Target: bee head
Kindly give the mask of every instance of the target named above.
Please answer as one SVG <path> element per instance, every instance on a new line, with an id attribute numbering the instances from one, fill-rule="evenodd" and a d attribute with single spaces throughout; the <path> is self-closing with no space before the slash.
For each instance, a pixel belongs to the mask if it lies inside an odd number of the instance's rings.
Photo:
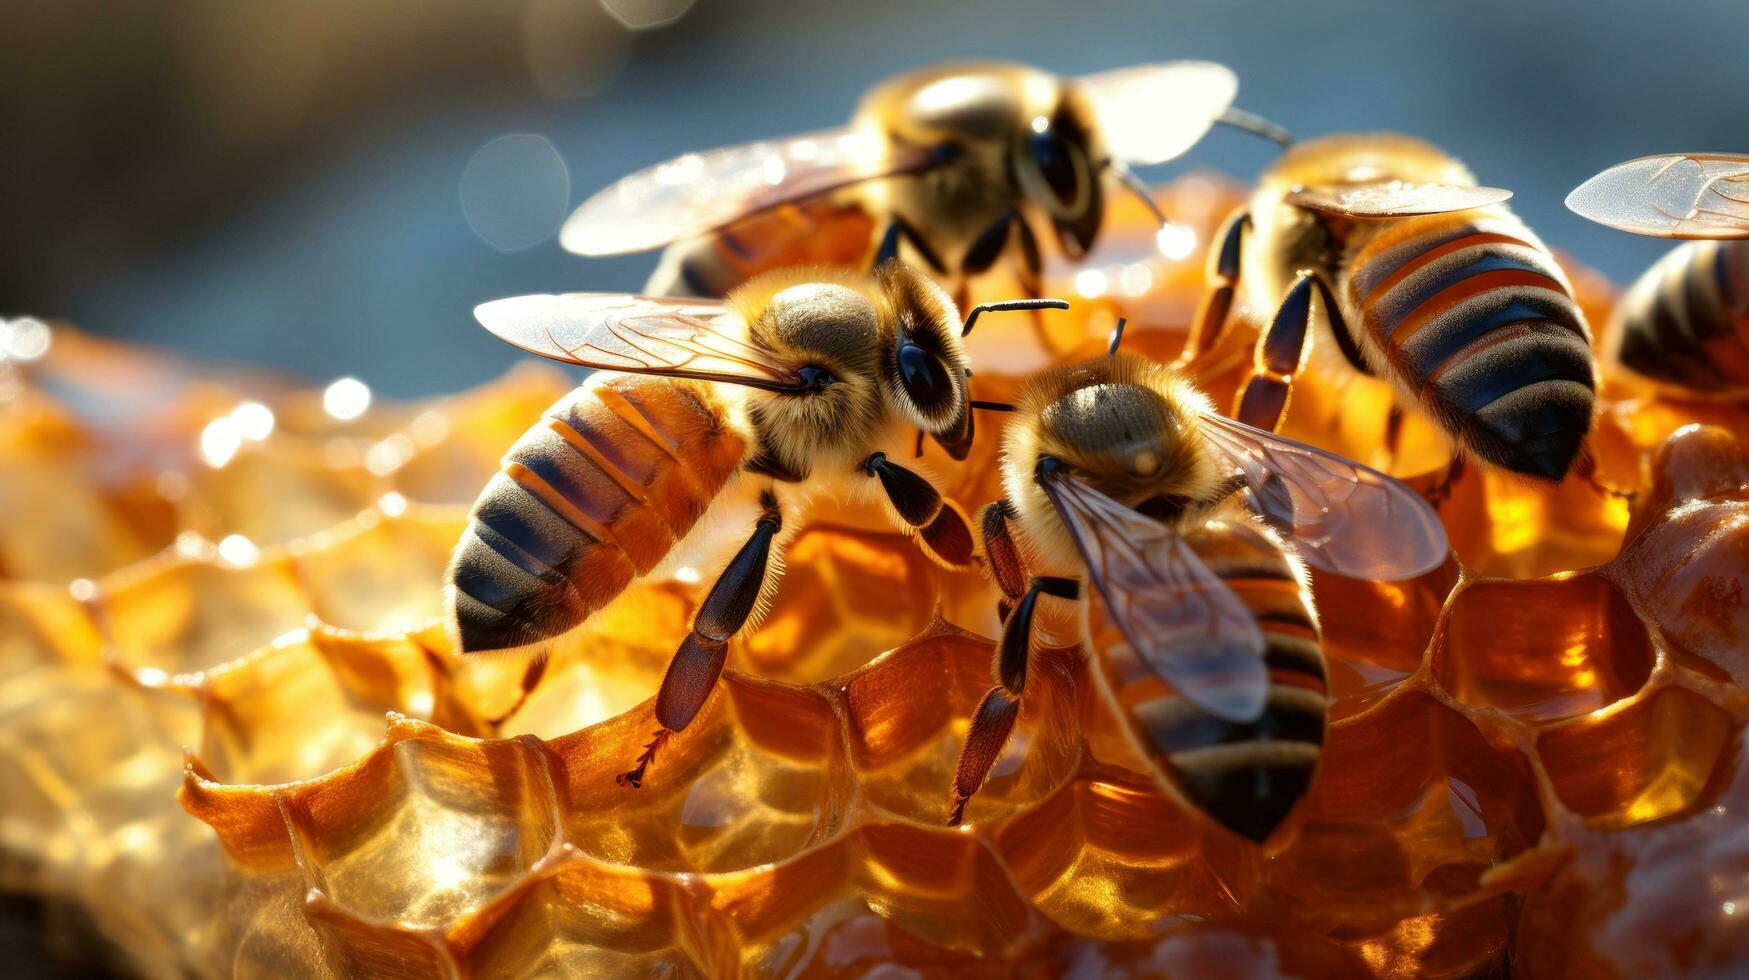
<path id="1" fill-rule="evenodd" d="M 1155 519 L 1174 523 L 1216 498 L 1222 478 L 1200 432 L 1200 417 L 1213 409 L 1207 398 L 1174 371 L 1136 355 L 1122 353 L 1041 373 L 1022 390 L 1005 447 L 1005 488 L 1013 501 L 1031 497 L 1050 511 L 1037 481 L 1061 474 L 1075 479 Z"/>
<path id="2" fill-rule="evenodd" d="M 1084 94 L 1057 75 L 1018 63 L 976 62 L 936 66 L 900 75 L 871 90 L 861 105 L 858 122 L 879 129 L 895 145 L 930 148 L 945 162 L 911 179 L 882 182 L 889 209 L 904 215 L 931 239 L 951 265 L 959 250 L 969 248 L 1004 212 L 1025 205 L 1024 217 L 1048 219 L 1068 257 L 1077 259 L 1091 246 L 1103 213 L 1100 163 L 1105 153 Z"/>
<path id="3" fill-rule="evenodd" d="M 933 434 L 949 437 L 968 431 L 970 417 L 966 379 L 966 359 L 960 337 L 960 315 L 948 295 L 932 281 L 894 260 L 883 264 L 876 272 L 883 296 L 890 304 L 892 330 L 885 338 L 879 363 L 882 385 L 891 404 L 910 422 Z"/>
<path id="4" fill-rule="evenodd" d="M 1041 111 L 1024 120 L 1013 150 L 1012 167 L 1018 186 L 1032 205 L 1050 218 L 1063 252 L 1071 259 L 1079 259 L 1091 248 L 1103 218 L 1103 149 L 1098 140 L 1091 113 L 1077 89 L 1067 87 L 1059 90 L 1061 98 L 1047 111 Z"/>

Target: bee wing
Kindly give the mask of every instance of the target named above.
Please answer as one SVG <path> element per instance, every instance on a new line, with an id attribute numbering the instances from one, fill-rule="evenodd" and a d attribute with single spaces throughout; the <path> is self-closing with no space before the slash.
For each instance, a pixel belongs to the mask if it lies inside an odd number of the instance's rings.
<path id="1" fill-rule="evenodd" d="M 1252 490 L 1248 497 L 1255 511 L 1273 525 L 1289 533 L 1306 561 L 1321 569 L 1354 578 L 1382 580 L 1411 579 L 1441 566 L 1450 547 L 1442 524 L 1426 500 L 1398 480 L 1341 456 L 1211 413 L 1203 417 L 1205 435 L 1209 443 L 1241 472 Z"/>
<path id="2" fill-rule="evenodd" d="M 1246 723 L 1262 713 L 1268 684 L 1263 638 L 1255 618 L 1232 590 L 1205 566 L 1183 539 L 1166 526 L 1067 476 L 1044 479 L 1043 487 L 1076 544 L 1109 614 L 1142 662 L 1195 705 L 1223 719 Z"/>
<path id="3" fill-rule="evenodd" d="M 1323 213 L 1356 218 L 1384 218 L 1454 212 L 1501 203 L 1513 197 L 1511 191 L 1499 188 L 1441 184 L 1418 184 L 1399 181 L 1382 181 L 1356 185 L 1298 187 L 1287 195 L 1288 203 Z"/>
<path id="4" fill-rule="evenodd" d="M 1653 155 L 1612 166 L 1573 190 L 1566 199 L 1567 207 L 1589 220 L 1627 232 L 1656 237 L 1722 239 L 1749 237 L 1749 156 L 1717 153 Z"/>
<path id="5" fill-rule="evenodd" d="M 474 312 L 480 323 L 498 337 L 539 356 L 598 369 L 734 383 L 772 390 L 788 390 L 806 387 L 797 371 L 742 339 L 745 330 L 740 318 L 722 304 L 704 300 L 652 298 L 613 293 L 575 293 L 559 295 L 539 294 L 502 299 L 479 305 Z"/>
<path id="6" fill-rule="evenodd" d="M 1078 78 L 1078 82 L 1089 94 L 1099 130 L 1112 156 L 1124 162 L 1145 165 L 1163 163 L 1180 155 L 1196 144 L 1233 103 L 1238 87 L 1237 77 L 1228 67 L 1214 62 L 1178 61 L 1121 68 Z"/>
<path id="7" fill-rule="evenodd" d="M 878 134 L 845 127 L 783 139 L 753 142 L 685 155 L 624 177 L 586 200 L 561 227 L 560 242 L 566 250 L 585 255 L 610 255 L 648 250 L 715 231 L 756 212 L 828 192 L 869 179 L 924 169 L 940 161 L 940 155 L 928 147 L 896 147 Z"/>

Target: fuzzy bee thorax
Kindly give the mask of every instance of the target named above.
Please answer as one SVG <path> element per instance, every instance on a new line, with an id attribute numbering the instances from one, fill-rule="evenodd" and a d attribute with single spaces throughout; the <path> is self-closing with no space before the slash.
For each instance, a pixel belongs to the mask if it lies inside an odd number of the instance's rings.
<path id="1" fill-rule="evenodd" d="M 1067 467 L 1069 477 L 1160 520 L 1175 521 L 1198 512 L 1218 496 L 1222 476 L 1201 433 L 1200 417 L 1214 408 L 1205 396 L 1174 370 L 1136 355 L 1119 354 L 1041 373 L 1020 391 L 1015 414 L 1004 439 L 1004 490 L 1021 514 L 1023 527 L 1039 559 L 1059 566 L 1074 563 L 1075 551 L 1036 475 L 1039 461 L 1047 456 Z"/>

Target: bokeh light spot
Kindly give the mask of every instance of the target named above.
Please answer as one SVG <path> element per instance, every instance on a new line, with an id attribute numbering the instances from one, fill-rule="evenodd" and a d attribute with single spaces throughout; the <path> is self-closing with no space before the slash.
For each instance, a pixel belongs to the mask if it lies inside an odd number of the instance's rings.
<path id="1" fill-rule="evenodd" d="M 1194 229 L 1182 224 L 1168 223 L 1156 232 L 1156 244 L 1161 255 L 1174 261 L 1181 261 L 1189 256 L 1195 249 L 1197 242 L 1197 236 Z"/>
<path id="2" fill-rule="evenodd" d="M 226 535 L 218 544 L 217 549 L 219 557 L 228 564 L 239 567 L 254 565 L 260 558 L 259 548 L 248 538 L 239 534 Z"/>
<path id="3" fill-rule="evenodd" d="M 567 166 L 550 140 L 538 134 L 510 134 L 496 137 L 475 152 L 463 172 L 460 184 L 460 202 L 465 220 L 479 238 L 500 251 L 511 252 L 530 248 L 551 238 L 557 232 L 570 204 L 570 176 Z"/>
<path id="4" fill-rule="evenodd" d="M 324 390 L 322 398 L 324 411 L 331 416 L 342 421 L 356 420 L 368 410 L 371 400 L 371 390 L 358 378 L 344 377 L 334 381 Z"/>
<path id="5" fill-rule="evenodd" d="M 677 21 L 692 8 L 694 0 L 601 0 L 601 7 L 629 30 L 646 30 L 664 27 Z"/>
<path id="6" fill-rule="evenodd" d="M 243 437 L 241 427 L 232 415 L 212 420 L 204 427 L 199 438 L 200 456 L 210 467 L 221 468 L 227 465 L 240 449 Z"/>
<path id="7" fill-rule="evenodd" d="M 251 441 L 258 442 L 264 440 L 272 433 L 276 423 L 275 415 L 269 407 L 257 401 L 247 401 L 238 405 L 232 412 L 230 417 L 235 423 L 242 438 Z"/>
<path id="8" fill-rule="evenodd" d="M 619 23 L 609 17 L 596 5 L 568 0 L 532 0 L 525 13 L 523 24 L 523 52 L 531 79 L 542 93 L 553 98 L 573 99 L 594 94 L 610 84 L 624 66 L 628 51 L 627 35 Z"/>
<path id="9" fill-rule="evenodd" d="M 0 359 L 9 358 L 20 361 L 33 361 L 45 356 L 51 345 L 52 333 L 47 324 L 33 317 L 24 317 L 8 322 L 0 322 Z"/>

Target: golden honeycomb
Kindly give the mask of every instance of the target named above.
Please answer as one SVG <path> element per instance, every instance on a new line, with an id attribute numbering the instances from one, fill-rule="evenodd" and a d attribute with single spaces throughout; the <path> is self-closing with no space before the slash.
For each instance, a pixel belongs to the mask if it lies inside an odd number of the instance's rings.
<path id="1" fill-rule="evenodd" d="M 130 971 L 157 976 L 862 976 L 893 967 L 928 976 L 1640 976 L 1749 970 L 1749 776 L 1740 746 L 1749 693 L 1749 409 L 1675 403 L 1609 373 L 1593 447 L 1595 477 L 1546 490 L 1469 469 L 1443 507 L 1456 553 L 1445 566 L 1409 583 L 1314 577 L 1329 667 L 1331 723 L 1316 781 L 1288 824 L 1263 848 L 1206 821 L 1144 775 L 1074 648 L 1041 651 L 1015 735 L 958 829 L 945 827 L 952 767 L 974 705 L 990 684 L 996 593 L 978 575 L 940 572 L 905 541 L 850 511 L 823 513 L 790 547 L 785 587 L 760 629 L 735 642 L 722 686 L 635 792 L 614 783 L 654 727 L 650 698 L 707 582 L 648 581 L 553 648 L 543 671 L 513 659 L 457 657 L 439 623 L 441 571 L 472 499 L 505 448 L 571 382 L 537 365 L 473 392 L 336 419 L 317 394 L 268 376 L 215 375 L 59 326 L 46 358 L 0 371 L 0 884 L 74 911 Z M 1143 215 L 1118 204 L 1113 233 L 1088 263 L 1103 279 L 1063 274 L 1091 351 L 1117 314 L 1133 316 L 1135 349 L 1172 356 L 1201 286 L 1201 257 L 1135 259 Z M 1333 392 L 1306 378 L 1296 394 L 1287 430 L 1374 459 L 1381 391 Z M 1163 189 L 1162 204 L 1204 243 L 1240 190 L 1198 175 Z M 964 466 L 930 460 L 968 511 L 996 495 L 989 433 Z M 1243 328 L 1197 367 L 1216 400 L 1230 399 L 1247 359 Z M 1434 482 L 1445 462 L 1428 445 L 1387 462 L 1408 480 Z M 1607 283 L 1574 269 L 1596 324 L 1612 299 Z M 976 395 L 1004 398 L 1017 379 L 979 371 Z"/>

